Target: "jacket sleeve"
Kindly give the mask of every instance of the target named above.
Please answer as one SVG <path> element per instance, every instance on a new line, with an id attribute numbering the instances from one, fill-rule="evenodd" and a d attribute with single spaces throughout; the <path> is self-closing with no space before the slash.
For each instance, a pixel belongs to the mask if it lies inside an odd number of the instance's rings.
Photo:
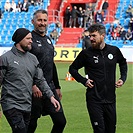
<path id="1" fill-rule="evenodd" d="M 35 72 L 33 85 L 37 85 L 38 88 L 42 91 L 43 95 L 49 97 L 47 98 L 52 98 L 50 97 L 54 95 L 47 83 L 46 79 L 43 77 L 43 72 L 39 65 L 39 63 L 36 68 L 36 72 Z"/>
<path id="2" fill-rule="evenodd" d="M 1 87 L 5 74 L 7 69 L 7 65 L 6 58 L 2 56 L 0 56 L 0 85 Z"/>
<path id="3" fill-rule="evenodd" d="M 83 54 L 82 55 L 83 51 L 82 50 L 74 61 L 69 67 L 69 71 L 72 76 L 72 78 L 73 76 L 76 81 L 82 83 L 85 87 L 85 84 L 87 80 L 86 78 L 81 75 L 78 71 L 80 68 L 84 67 L 84 59 L 85 61 Z"/>
<path id="4" fill-rule="evenodd" d="M 120 50 L 118 48 L 118 60 L 120 71 L 120 79 L 124 80 L 122 81 L 125 82 L 126 81 L 128 68 L 127 65 L 126 59 L 124 58 Z"/>
<path id="5" fill-rule="evenodd" d="M 58 74 L 57 71 L 55 63 L 53 63 L 53 81 L 56 89 L 61 89 L 60 85 L 59 84 Z"/>

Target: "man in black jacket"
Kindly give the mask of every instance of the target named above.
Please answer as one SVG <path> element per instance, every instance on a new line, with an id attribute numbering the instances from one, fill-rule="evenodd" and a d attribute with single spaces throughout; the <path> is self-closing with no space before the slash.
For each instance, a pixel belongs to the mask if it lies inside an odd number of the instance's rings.
<path id="1" fill-rule="evenodd" d="M 87 30 L 89 30 L 92 47 L 89 48 L 81 51 L 73 63 L 69 66 L 69 71 L 76 81 L 81 83 L 85 86 L 87 87 L 86 93 L 86 97 L 87 107 L 89 114 L 94 133 L 115 133 L 116 127 L 116 100 L 115 89 L 122 86 L 124 83 L 126 79 L 127 75 L 127 63 L 121 52 L 117 47 L 106 44 L 105 44 L 104 40 L 106 33 L 105 27 L 102 25 L 98 24 L 94 24 Z M 85 67 L 88 71 L 88 75 L 89 79 L 84 78 L 81 74 L 78 73 L 78 70 L 83 67 Z M 120 77 L 117 82 L 115 76 L 116 70 L 116 65 L 118 62 L 120 69 Z"/>
<path id="2" fill-rule="evenodd" d="M 89 31 L 87 30 L 85 30 L 84 33 L 84 37 L 82 41 L 82 49 L 89 49 L 87 48 L 91 47 L 91 43 L 89 35 Z M 88 79 L 88 73 L 86 69 L 84 69 L 86 78 Z"/>
<path id="3" fill-rule="evenodd" d="M 34 30 L 31 32 L 32 34 L 33 39 L 32 48 L 30 52 L 34 54 L 37 58 L 43 71 L 43 74 L 46 79 L 47 82 L 51 89 L 54 94 L 55 98 L 60 102 L 62 95 L 60 89 L 57 73 L 56 68 L 54 62 L 54 48 L 52 43 L 50 39 L 46 34 L 46 31 L 48 23 L 48 16 L 47 11 L 43 10 L 37 10 L 33 15 L 32 23 L 34 26 Z M 38 118 L 42 115 L 44 116 L 46 115 L 50 115 L 54 125 L 53 126 L 51 133 L 62 133 L 66 124 L 66 118 L 65 118 L 62 106 L 58 113 L 54 110 L 53 106 L 50 102 L 48 98 L 43 98 L 45 99 L 40 98 L 36 98 L 41 96 L 41 94 L 39 90 L 36 86 L 33 86 L 33 93 L 34 95 L 32 105 L 31 119 L 29 127 L 28 133 L 34 133 L 37 126 L 37 122 Z"/>

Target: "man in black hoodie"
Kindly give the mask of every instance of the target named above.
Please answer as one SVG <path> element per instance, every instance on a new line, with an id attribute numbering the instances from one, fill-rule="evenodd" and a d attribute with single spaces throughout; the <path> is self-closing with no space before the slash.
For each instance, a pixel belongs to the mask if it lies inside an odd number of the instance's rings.
<path id="1" fill-rule="evenodd" d="M 106 33 L 105 27 L 103 25 L 99 24 L 93 24 L 93 25 L 89 27 L 90 38 L 92 46 L 92 47 L 89 48 L 81 51 L 77 57 L 71 65 L 70 64 L 69 71 L 72 76 L 73 76 L 76 81 L 81 83 L 85 86 L 87 87 L 86 93 L 86 97 L 87 107 L 89 114 L 94 133 L 115 133 L 116 127 L 116 97 L 115 93 L 116 87 L 118 88 L 122 86 L 126 80 L 127 74 L 127 63 L 121 52 L 117 47 L 106 44 L 105 44 L 104 40 Z M 78 70 L 83 67 L 87 68 L 89 78 L 87 79 L 81 75 L 78 71 Z M 116 65 L 118 62 L 120 69 L 120 77 L 117 82 L 115 77 L 116 71 Z"/>

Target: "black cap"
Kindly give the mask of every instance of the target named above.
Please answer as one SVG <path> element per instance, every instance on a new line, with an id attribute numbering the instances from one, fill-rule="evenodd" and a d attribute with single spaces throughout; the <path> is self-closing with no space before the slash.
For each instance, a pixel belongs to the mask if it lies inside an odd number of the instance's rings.
<path id="1" fill-rule="evenodd" d="M 14 43 L 16 44 L 20 42 L 26 35 L 30 33 L 30 31 L 28 29 L 24 28 L 18 28 L 14 33 L 12 37 L 12 41 L 16 42 Z"/>

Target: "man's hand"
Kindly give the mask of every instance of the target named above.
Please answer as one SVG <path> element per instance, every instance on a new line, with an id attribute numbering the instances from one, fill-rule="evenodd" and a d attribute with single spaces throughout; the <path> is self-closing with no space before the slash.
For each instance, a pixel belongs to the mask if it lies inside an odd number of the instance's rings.
<path id="1" fill-rule="evenodd" d="M 32 90 L 34 97 L 40 98 L 41 96 L 42 98 L 42 93 L 36 85 L 35 84 L 32 88 Z"/>
<path id="2" fill-rule="evenodd" d="M 116 88 L 118 88 L 122 86 L 124 82 L 120 79 L 118 81 L 117 80 L 115 84 Z"/>
<path id="3" fill-rule="evenodd" d="M 54 97 L 53 95 L 50 99 L 52 104 L 53 104 L 56 109 L 57 113 L 58 112 L 60 108 L 60 104 L 59 103 Z"/>
<path id="4" fill-rule="evenodd" d="M 95 86 L 91 83 L 93 83 L 93 80 L 89 79 L 88 79 L 85 85 L 87 86 L 85 87 L 93 88 Z"/>
<path id="5" fill-rule="evenodd" d="M 62 94 L 60 90 L 61 89 L 56 89 L 56 92 L 60 100 L 62 99 Z"/>

